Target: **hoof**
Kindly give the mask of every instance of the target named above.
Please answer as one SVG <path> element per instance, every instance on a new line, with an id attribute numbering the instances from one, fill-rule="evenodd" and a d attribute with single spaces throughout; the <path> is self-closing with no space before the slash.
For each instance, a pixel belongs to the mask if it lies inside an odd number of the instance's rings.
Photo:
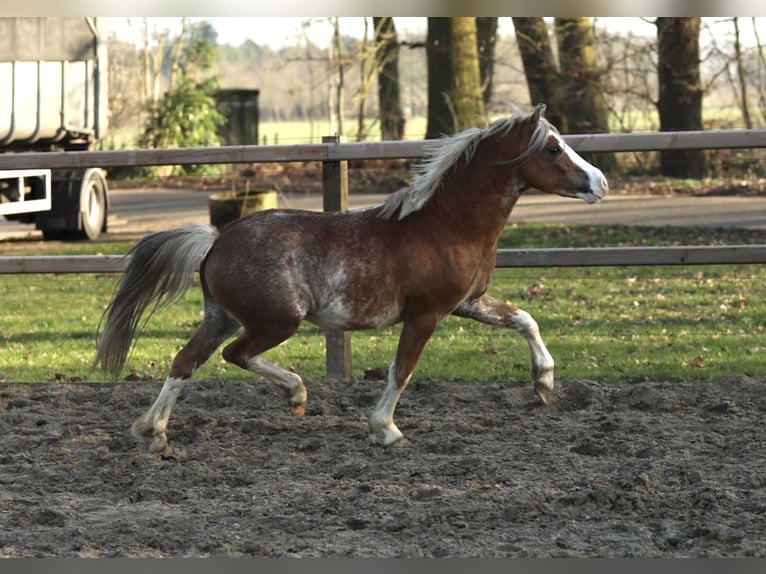
<path id="1" fill-rule="evenodd" d="M 535 391 L 537 395 L 545 406 L 550 406 L 550 393 L 549 389 L 543 388 L 536 388 Z"/>
<path id="2" fill-rule="evenodd" d="M 283 389 L 284 395 L 291 410 L 294 415 L 300 417 L 305 416 L 305 408 L 307 401 L 307 393 L 305 388 L 301 382 L 297 388 Z"/>
<path id="3" fill-rule="evenodd" d="M 171 452 L 166 436 L 162 435 L 163 436 L 155 436 L 148 446 L 148 448 L 151 453 L 164 454 L 170 454 Z"/>
<path id="4" fill-rule="evenodd" d="M 131 433 L 134 437 L 147 445 L 149 451 L 153 453 L 168 453 L 170 450 L 168 446 L 166 432 L 156 433 L 152 427 L 147 425 L 142 419 L 138 419 L 131 427 Z"/>
<path id="5" fill-rule="evenodd" d="M 538 372 L 533 373 L 534 388 L 537 395 L 546 406 L 550 406 L 552 399 L 551 394 L 554 388 L 554 381 L 552 368 Z"/>
<path id="6" fill-rule="evenodd" d="M 373 444 L 381 445 L 386 447 L 403 444 L 406 442 L 400 430 L 394 425 L 389 426 L 391 427 L 384 427 L 376 431 L 371 431 L 369 436 L 370 440 Z"/>

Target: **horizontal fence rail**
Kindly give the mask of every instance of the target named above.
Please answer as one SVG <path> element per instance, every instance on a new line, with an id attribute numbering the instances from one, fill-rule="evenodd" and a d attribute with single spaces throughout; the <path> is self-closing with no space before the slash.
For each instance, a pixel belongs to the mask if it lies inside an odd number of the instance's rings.
<path id="1" fill-rule="evenodd" d="M 573 267 L 596 266 L 699 265 L 722 264 L 759 264 L 766 263 L 766 244 L 748 245 L 628 247 L 504 249 L 498 250 L 496 267 Z"/>
<path id="2" fill-rule="evenodd" d="M 86 273 L 118 273 L 123 271 L 126 263 L 126 257 L 122 255 L 83 255 L 81 256 L 6 256 L 0 257 L 0 274 L 35 274 Z"/>
<path id="3" fill-rule="evenodd" d="M 408 141 L 358 142 L 259 146 L 228 146 L 197 148 L 119 150 L 0 154 L 0 170 L 44 168 L 55 169 L 76 169 L 90 167 L 135 167 L 140 166 L 235 163 L 264 163 L 390 159 L 422 159 L 428 140 Z M 766 147 L 766 129 L 752 130 L 734 130 L 567 135 L 563 136 L 566 142 L 579 152 L 622 152 L 653 151 L 661 149 L 733 149 Z"/>
<path id="4" fill-rule="evenodd" d="M 698 246 L 570 248 L 498 249 L 496 267 L 501 268 L 611 266 L 638 266 L 740 264 L 766 264 L 766 244 L 748 245 Z M 83 256 L 64 256 L 0 257 L 0 274 L 81 273 L 118 273 L 123 271 L 128 258 L 121 255 Z"/>

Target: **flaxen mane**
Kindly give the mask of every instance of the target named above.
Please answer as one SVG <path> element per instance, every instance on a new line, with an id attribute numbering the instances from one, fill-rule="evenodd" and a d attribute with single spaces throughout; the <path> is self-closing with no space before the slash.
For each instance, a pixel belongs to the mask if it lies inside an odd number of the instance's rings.
<path id="1" fill-rule="evenodd" d="M 494 121 L 486 129 L 469 128 L 453 136 L 446 137 L 425 144 L 425 160 L 412 168 L 413 181 L 411 185 L 392 194 L 384 203 L 379 216 L 388 219 L 397 214 L 399 220 L 421 209 L 434 194 L 449 171 L 462 157 L 466 163 L 470 161 L 482 140 L 498 135 L 505 135 L 519 118 L 512 117 Z M 549 133 L 550 125 L 544 118 L 540 118 L 527 150 L 517 158 L 510 159 L 507 164 L 520 165 L 540 151 L 544 145 Z"/>

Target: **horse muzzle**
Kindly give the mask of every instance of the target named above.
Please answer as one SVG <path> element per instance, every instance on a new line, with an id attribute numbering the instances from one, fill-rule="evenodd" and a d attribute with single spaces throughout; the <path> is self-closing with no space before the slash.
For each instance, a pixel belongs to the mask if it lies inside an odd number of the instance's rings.
<path id="1" fill-rule="evenodd" d="M 599 202 L 604 197 L 605 193 L 597 193 L 589 192 L 585 193 L 579 192 L 574 195 L 578 198 L 589 204 L 593 204 Z"/>
<path id="2" fill-rule="evenodd" d="M 582 190 L 574 194 L 575 196 L 589 204 L 597 203 L 598 202 L 605 197 L 609 189 L 608 183 L 603 173 L 598 170 L 594 170 L 594 173 L 589 174 L 586 184 L 580 189 Z"/>

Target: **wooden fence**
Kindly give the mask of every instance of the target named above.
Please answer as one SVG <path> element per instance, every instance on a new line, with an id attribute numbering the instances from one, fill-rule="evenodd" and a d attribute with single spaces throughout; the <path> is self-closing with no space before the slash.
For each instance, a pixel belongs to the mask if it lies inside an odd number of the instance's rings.
<path id="1" fill-rule="evenodd" d="M 323 139 L 321 144 L 259 146 L 236 146 L 151 150 L 126 150 L 0 154 L 0 170 L 45 168 L 56 169 L 75 169 L 93 167 L 125 167 L 159 165 L 298 162 L 318 161 L 323 163 L 324 210 L 347 209 L 347 164 L 348 160 L 415 159 L 423 157 L 425 141 L 368 142 L 342 143 L 334 136 Z M 758 245 L 641 247 L 632 248 L 504 249 L 498 251 L 497 267 L 625 266 L 630 265 L 741 264 L 766 262 L 766 244 Z M 667 149 L 743 149 L 766 148 L 766 129 L 615 134 L 564 135 L 568 144 L 580 153 L 653 151 Z M 0 257 L 0 274 L 51 273 L 111 273 L 123 271 L 123 256 L 86 256 L 20 257 Z M 327 333 L 327 376 L 344 379 L 351 377 L 350 340 L 348 333 Z"/>
<path id="2" fill-rule="evenodd" d="M 55 169 L 98 167 L 129 167 L 159 165 L 217 164 L 238 163 L 264 163 L 390 159 L 417 159 L 422 157 L 425 140 L 403 141 L 338 143 L 334 141 L 312 144 L 258 146 L 227 146 L 203 148 L 149 149 L 6 154 L 0 156 L 0 170 L 44 168 Z M 566 135 L 564 140 L 580 153 L 653 151 L 668 149 L 737 149 L 766 147 L 766 129 L 752 130 L 735 130 Z"/>
<path id="3" fill-rule="evenodd" d="M 766 263 L 766 244 L 746 245 L 641 247 L 561 248 L 499 249 L 496 266 L 500 268 L 615 266 L 653 266 L 686 265 L 739 264 Z M 0 256 L 0 275 L 5 274 L 119 273 L 124 269 L 125 257 L 120 255 L 81 255 L 77 256 Z"/>

